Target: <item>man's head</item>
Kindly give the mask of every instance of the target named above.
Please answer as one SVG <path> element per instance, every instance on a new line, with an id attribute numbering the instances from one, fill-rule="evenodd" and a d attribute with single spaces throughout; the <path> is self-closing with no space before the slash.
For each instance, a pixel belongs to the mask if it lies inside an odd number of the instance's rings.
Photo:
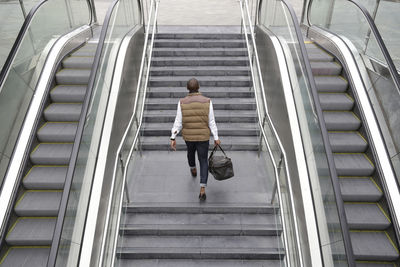
<path id="1" fill-rule="evenodd" d="M 189 91 L 189 93 L 193 93 L 198 92 L 200 85 L 199 87 L 199 83 L 197 79 L 193 78 L 191 79 L 187 82 L 187 88 Z"/>

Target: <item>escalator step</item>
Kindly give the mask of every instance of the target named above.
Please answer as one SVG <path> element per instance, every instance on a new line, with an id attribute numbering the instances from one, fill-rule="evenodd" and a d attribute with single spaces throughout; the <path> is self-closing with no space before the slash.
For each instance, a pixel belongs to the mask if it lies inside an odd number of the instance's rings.
<path id="1" fill-rule="evenodd" d="M 382 211 L 378 205 L 378 203 L 353 203 L 349 202 L 344 204 L 346 216 L 349 228 L 353 230 L 385 230 L 392 224 Z"/>
<path id="2" fill-rule="evenodd" d="M 247 48 L 153 48 L 153 57 L 165 57 L 184 56 L 188 57 L 199 56 L 215 56 L 219 57 L 226 56 L 247 56 Z"/>
<path id="3" fill-rule="evenodd" d="M 350 231 L 351 242 L 353 247 L 353 252 L 356 260 L 387 261 L 394 261 L 399 259 L 399 253 L 395 247 L 393 246 L 393 242 L 389 240 L 388 235 L 383 231 Z"/>
<path id="4" fill-rule="evenodd" d="M 154 57 L 152 60 L 152 66 L 191 66 L 189 67 L 196 66 L 248 66 L 248 57 L 242 57 Z"/>
<path id="5" fill-rule="evenodd" d="M 334 153 L 334 160 L 337 170 L 337 174 L 340 176 L 370 176 L 375 172 L 375 168 L 365 154 L 361 153 L 342 153 L 344 154 L 338 153 Z"/>
<path id="6" fill-rule="evenodd" d="M 83 46 L 77 50 L 73 53 L 72 52 L 71 56 L 89 56 L 94 57 L 97 47 L 97 43 L 87 43 L 87 44 Z"/>
<path id="7" fill-rule="evenodd" d="M 50 252 L 50 247 L 27 247 L 11 247 L 5 256 L 4 261 L 0 263 L 2 267 L 20 267 L 24 266 L 35 267 L 41 267 L 46 266 Z"/>
<path id="8" fill-rule="evenodd" d="M 67 166 L 33 166 L 24 179 L 23 184 L 26 189 L 39 189 L 52 190 L 63 189 L 64 187 L 65 178 L 67 173 Z"/>
<path id="9" fill-rule="evenodd" d="M 212 87 L 250 87 L 252 84 L 251 77 L 246 75 L 247 76 L 201 76 L 197 78 L 201 86 Z M 149 80 L 149 86 L 152 87 L 170 86 L 171 87 L 181 87 L 185 88 L 188 80 L 193 76 L 152 76 Z"/>
<path id="10" fill-rule="evenodd" d="M 382 198 L 383 194 L 376 184 L 371 179 L 371 177 L 358 177 L 354 178 L 342 177 L 339 180 L 343 201 L 367 202 L 374 202 L 378 201 Z"/>
<path id="11" fill-rule="evenodd" d="M 245 40 L 237 39 L 238 40 L 226 39 L 217 39 L 215 40 L 209 39 L 162 39 L 160 40 L 155 40 L 154 45 L 155 48 L 245 48 L 246 46 Z"/>
<path id="12" fill-rule="evenodd" d="M 327 111 L 331 110 L 332 111 L 348 111 L 352 110 L 354 105 L 354 101 L 349 95 L 342 93 L 320 93 L 319 96 L 321 106 L 322 110 Z"/>
<path id="13" fill-rule="evenodd" d="M 57 122 L 47 122 L 40 128 L 37 134 L 37 136 L 40 142 L 73 142 L 75 137 L 76 132 L 78 123 L 76 122 L 65 122 L 61 123 Z"/>
<path id="14" fill-rule="evenodd" d="M 250 68 L 247 66 L 193 66 L 189 67 L 183 66 L 185 67 L 179 66 L 170 66 L 166 67 L 152 67 L 149 74 L 153 77 L 158 76 L 194 76 L 192 77 L 199 76 L 235 76 L 248 75 L 250 72 Z"/>
<path id="15" fill-rule="evenodd" d="M 78 56 L 80 57 L 74 56 L 70 56 L 63 60 L 62 64 L 63 68 L 72 69 L 91 69 L 92 65 L 93 65 L 94 57 L 88 57 Z"/>
<path id="16" fill-rule="evenodd" d="M 61 69 L 56 75 L 56 80 L 57 84 L 74 85 L 78 85 L 87 84 L 89 80 L 91 69 Z"/>
<path id="17" fill-rule="evenodd" d="M 312 49 L 308 50 L 307 51 L 310 62 L 330 62 L 334 60 L 333 56 L 332 56 L 327 53 L 326 53 L 319 49 L 315 49 L 311 50 Z"/>
<path id="18" fill-rule="evenodd" d="M 214 111 L 219 110 L 241 110 L 239 111 L 246 110 L 256 110 L 256 103 L 254 98 L 243 98 L 239 99 L 227 98 L 217 98 L 212 100 L 213 106 Z M 172 110 L 176 111 L 179 99 L 175 99 L 167 98 L 169 99 L 161 98 L 150 98 L 146 100 L 146 110 Z M 170 128 L 170 126 L 167 127 Z"/>
<path id="19" fill-rule="evenodd" d="M 44 112 L 44 116 L 47 121 L 54 122 L 75 122 L 79 121 L 81 113 L 82 104 L 80 103 L 53 103 L 46 108 Z"/>
<path id="20" fill-rule="evenodd" d="M 54 229 L 56 222 L 56 218 L 52 218 L 46 217 L 44 218 L 37 217 L 33 218 L 19 218 L 8 234 L 6 238 L 7 243 L 12 246 L 47 246 L 51 245 Z"/>
<path id="21" fill-rule="evenodd" d="M 235 87 L 234 89 L 231 87 L 209 87 L 201 86 L 201 92 L 204 96 L 212 98 L 254 98 L 254 92 L 248 87 Z M 153 87 L 148 89 L 148 98 L 173 98 L 177 99 L 180 98 L 184 98 L 187 94 L 187 89 L 180 87 Z"/>
<path id="22" fill-rule="evenodd" d="M 329 140 L 331 145 L 332 151 L 333 152 L 351 153 L 350 152 L 356 153 L 360 153 L 365 152 L 368 146 L 368 144 L 365 139 L 361 136 L 359 132 L 329 132 Z"/>
<path id="23" fill-rule="evenodd" d="M 323 92 L 344 92 L 346 91 L 348 87 L 348 83 L 346 80 L 339 76 L 315 76 L 314 78 L 316 86 L 318 91 Z"/>
<path id="24" fill-rule="evenodd" d="M 33 164 L 42 165 L 68 165 L 73 145 L 72 143 L 40 143 L 34 150 L 31 154 L 30 158 Z"/>
<path id="25" fill-rule="evenodd" d="M 52 89 L 50 93 L 51 100 L 54 102 L 75 103 L 83 102 L 86 92 L 87 86 L 85 85 L 58 85 Z"/>
<path id="26" fill-rule="evenodd" d="M 25 217 L 32 216 L 40 217 L 57 216 L 58 214 L 58 210 L 62 195 L 62 191 L 27 191 L 21 198 L 16 205 L 14 209 L 17 215 L 21 217 Z"/>
<path id="27" fill-rule="evenodd" d="M 313 75 L 317 76 L 320 75 L 327 75 L 331 76 L 338 75 L 342 72 L 342 66 L 338 64 L 335 62 L 310 62 L 312 70 Z"/>
<path id="28" fill-rule="evenodd" d="M 361 122 L 359 118 L 352 112 L 335 112 L 331 111 L 333 112 L 323 112 L 324 116 L 325 123 L 328 131 L 354 131 L 358 130 L 361 126 Z"/>

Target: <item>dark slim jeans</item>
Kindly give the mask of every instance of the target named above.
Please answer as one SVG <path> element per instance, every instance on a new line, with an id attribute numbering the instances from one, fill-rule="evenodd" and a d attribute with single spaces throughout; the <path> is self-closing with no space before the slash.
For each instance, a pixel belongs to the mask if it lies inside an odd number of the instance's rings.
<path id="1" fill-rule="evenodd" d="M 201 186 L 205 186 L 207 185 L 208 177 L 208 153 L 209 141 L 201 141 L 197 142 L 189 141 L 185 141 L 187 146 L 187 152 L 188 162 L 190 167 L 196 167 L 195 156 L 196 149 L 197 151 L 198 159 L 200 163 L 200 184 Z"/>

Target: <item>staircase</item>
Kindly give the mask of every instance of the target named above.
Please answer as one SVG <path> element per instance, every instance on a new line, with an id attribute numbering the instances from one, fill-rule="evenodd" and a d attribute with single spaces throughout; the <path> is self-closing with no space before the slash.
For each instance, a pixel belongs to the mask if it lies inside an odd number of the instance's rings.
<path id="1" fill-rule="evenodd" d="M 388 211 L 385 197 L 381 188 L 379 174 L 375 168 L 374 161 L 363 126 L 356 103 L 353 98 L 352 89 L 349 85 L 344 71 L 341 65 L 336 59 L 314 43 L 308 42 L 306 46 L 318 91 L 335 163 L 338 176 L 347 219 L 354 256 L 358 266 L 397 266 L 399 258 L 399 247 L 393 231 L 390 215 Z"/>
<path id="2" fill-rule="evenodd" d="M 54 86 L 49 95 L 47 106 L 43 111 L 32 150 L 29 156 L 26 174 L 21 183 L 19 197 L 15 205 L 5 241 L 2 245 L 2 257 L 0 265 L 13 267 L 18 266 L 28 266 L 32 267 L 46 266 L 49 254 L 63 190 L 71 153 L 85 95 L 97 44 L 87 44 L 63 59 L 59 69 L 54 78 Z"/>
<path id="3" fill-rule="evenodd" d="M 155 41 L 141 138 L 143 155 L 135 161 L 128 176 L 128 190 L 133 197 L 123 210 L 117 253 L 117 266 L 281 266 L 281 261 L 285 256 L 281 241 L 282 227 L 279 222 L 279 207 L 268 204 L 268 188 L 273 187 L 268 183 L 264 159 L 257 156 L 258 144 L 258 129 L 256 107 L 249 70 L 246 44 L 241 34 L 219 34 L 159 33 Z M 185 153 L 186 146 L 181 137 L 177 137 L 177 149 L 182 151 L 168 153 L 170 132 L 175 118 L 179 99 L 187 95 L 186 83 L 192 76 L 200 80 L 200 93 L 212 99 L 215 116 L 223 149 L 228 150 L 236 168 L 235 177 L 223 183 L 215 181 L 210 174 L 207 192 L 208 198 L 203 204 L 198 199 L 199 180 L 190 176 Z"/>

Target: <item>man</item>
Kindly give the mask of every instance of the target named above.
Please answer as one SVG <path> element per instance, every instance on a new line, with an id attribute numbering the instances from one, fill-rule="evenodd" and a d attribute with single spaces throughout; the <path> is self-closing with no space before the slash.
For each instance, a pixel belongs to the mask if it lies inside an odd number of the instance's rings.
<path id="1" fill-rule="evenodd" d="M 199 91 L 199 82 L 193 78 L 187 82 L 187 89 L 189 90 L 189 94 L 178 102 L 177 113 L 173 127 L 171 131 L 171 148 L 176 151 L 176 142 L 175 138 L 182 128 L 182 134 L 187 146 L 187 155 L 190 171 L 193 177 L 197 177 L 197 173 L 195 159 L 195 153 L 197 150 L 198 159 L 200 163 L 200 190 L 199 199 L 203 201 L 206 199 L 205 188 L 207 186 L 208 174 L 208 151 L 210 135 L 210 129 L 214 138 L 214 144 L 219 146 L 220 142 L 217 127 L 215 121 L 213 108 L 211 100 L 201 95 Z"/>

